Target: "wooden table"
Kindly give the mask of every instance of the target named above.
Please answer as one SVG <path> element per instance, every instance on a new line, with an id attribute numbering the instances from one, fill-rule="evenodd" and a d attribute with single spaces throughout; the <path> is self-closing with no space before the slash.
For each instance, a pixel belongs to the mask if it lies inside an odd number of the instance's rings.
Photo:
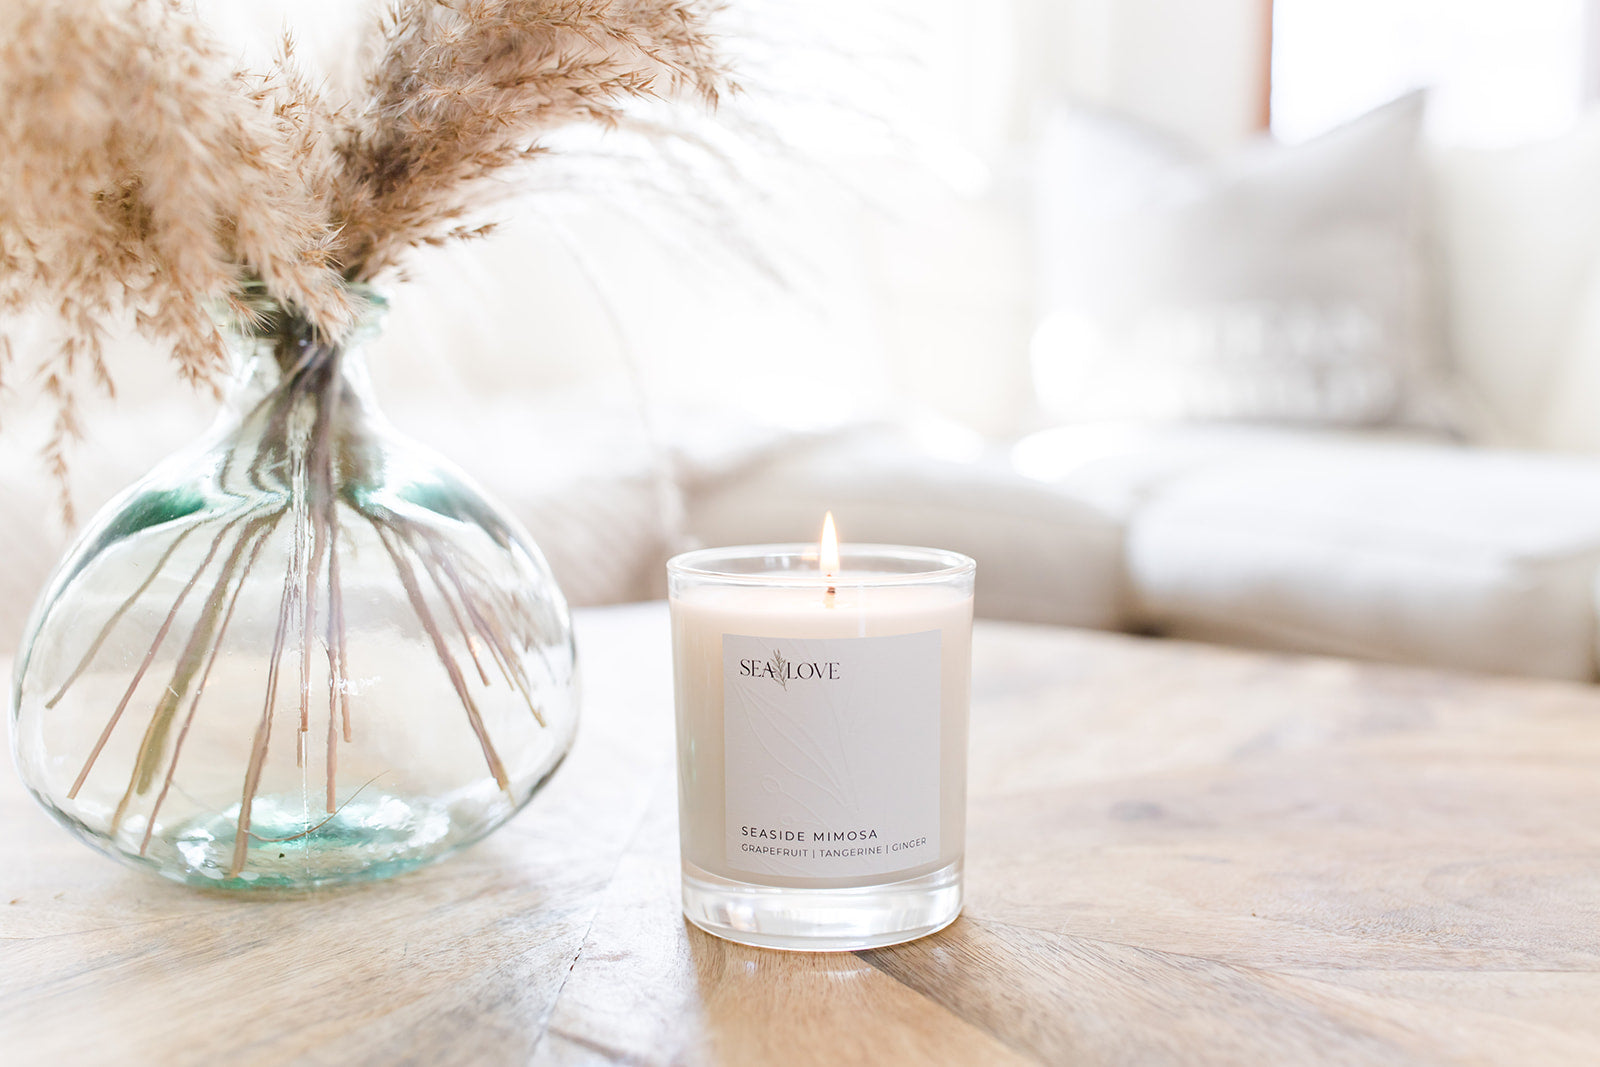
<path id="1" fill-rule="evenodd" d="M 448 863 L 376 886 L 269 901 L 196 893 L 118 867 L 69 838 L 33 807 L 11 773 L 0 773 L 0 1060 L 7 1064 L 154 1063 L 912 1063 L 1413 1062 L 1594 1063 L 1600 1060 L 1600 691 L 1564 684 L 1481 678 L 1023 626 L 981 624 L 976 636 L 968 909 L 948 931 L 911 945 L 855 954 L 795 955 L 731 946 L 686 927 L 678 911 L 667 629 L 658 605 L 582 613 L 579 629 L 589 698 L 578 748 L 548 791 L 506 829 Z"/>

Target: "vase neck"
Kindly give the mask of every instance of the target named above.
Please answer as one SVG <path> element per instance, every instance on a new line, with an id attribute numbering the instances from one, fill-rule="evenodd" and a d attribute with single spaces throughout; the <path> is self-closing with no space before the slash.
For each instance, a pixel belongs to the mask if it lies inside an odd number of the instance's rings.
<path id="1" fill-rule="evenodd" d="M 329 340 L 303 317 L 276 304 L 267 304 L 253 320 L 228 319 L 220 324 L 230 357 L 232 381 L 227 396 L 231 407 L 249 409 L 268 396 L 291 390 L 320 395 L 337 386 L 340 392 L 369 406 L 371 389 L 365 361 L 365 345 L 379 334 L 387 302 L 375 294 L 361 291 L 356 322 L 338 341 Z"/>
<path id="2" fill-rule="evenodd" d="M 339 344 L 326 346 L 305 352 L 298 363 L 285 365 L 270 353 L 231 347 L 232 373 L 226 396 L 227 405 L 237 410 L 249 410 L 271 396 L 290 391 L 321 395 L 334 388 L 366 408 L 372 407 L 372 390 L 368 373 L 364 345 Z"/>

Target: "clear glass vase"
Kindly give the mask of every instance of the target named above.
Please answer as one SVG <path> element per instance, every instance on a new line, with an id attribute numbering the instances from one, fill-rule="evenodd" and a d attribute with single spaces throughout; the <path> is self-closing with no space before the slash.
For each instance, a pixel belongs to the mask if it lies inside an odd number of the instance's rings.
<path id="1" fill-rule="evenodd" d="M 200 444 L 167 460 L 103 508 L 70 550 L 35 609 L 14 669 L 12 740 L 21 777 L 52 815 L 92 846 L 175 880 L 213 887 L 298 887 L 383 877 L 441 857 L 496 828 L 529 801 L 570 749 L 577 718 L 575 658 L 567 606 L 538 549 L 514 521 L 451 465 L 393 432 L 373 404 L 360 349 L 381 320 L 383 300 L 368 293 L 365 320 L 343 345 L 325 345 L 303 321 L 268 304 L 257 324 L 229 331 L 239 369 L 224 414 Z"/>

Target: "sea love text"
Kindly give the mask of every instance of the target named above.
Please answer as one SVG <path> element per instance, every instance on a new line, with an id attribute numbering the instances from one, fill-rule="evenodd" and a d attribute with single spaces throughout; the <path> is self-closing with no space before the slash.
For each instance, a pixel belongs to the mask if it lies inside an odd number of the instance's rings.
<path id="1" fill-rule="evenodd" d="M 745 677 L 763 677 L 784 680 L 839 680 L 840 662 L 764 662 L 758 659 L 751 658 L 739 660 L 739 675 Z"/>

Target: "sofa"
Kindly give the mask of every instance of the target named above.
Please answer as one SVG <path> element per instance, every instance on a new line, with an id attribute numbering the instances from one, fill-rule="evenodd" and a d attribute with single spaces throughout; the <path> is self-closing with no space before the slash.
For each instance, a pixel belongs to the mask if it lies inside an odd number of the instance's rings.
<path id="1" fill-rule="evenodd" d="M 935 414 L 890 403 L 805 426 L 765 418 L 782 387 L 764 384 L 762 403 L 740 407 L 727 397 L 633 396 L 628 361 L 611 353 L 612 377 L 575 382 L 558 359 L 528 356 L 530 293 L 538 297 L 540 347 L 600 345 L 594 317 L 574 325 L 580 284 L 556 264 L 548 244 L 514 226 L 500 243 L 425 266 L 372 357 L 380 395 L 397 426 L 463 464 L 531 529 L 575 605 L 662 596 L 664 558 L 694 544 L 811 540 L 830 507 L 846 540 L 933 544 L 968 552 L 978 560 L 981 616 L 1464 669 L 1590 681 L 1598 674 L 1595 588 L 1600 552 L 1600 314 L 1600 122 L 1591 121 L 1557 141 L 1499 150 L 1421 148 L 1419 253 L 1428 270 L 1437 377 L 1450 386 L 1449 418 L 1391 405 L 1371 410 L 1206 413 L 1061 411 L 1042 401 L 1003 432 L 980 435 Z M 116 353 L 122 400 L 89 407 L 89 440 L 74 453 L 73 493 L 83 514 L 204 427 L 215 401 L 171 390 L 150 352 Z M 6 519 L 0 531 L 0 639 L 14 644 L 32 599 L 71 533 L 53 518 L 55 489 L 32 454 L 49 413 L 12 402 L 0 441 Z M 999 345 L 970 359 L 971 381 L 1027 373 L 1027 355 Z M 1034 203 L 1009 214 L 1047 258 L 1061 243 L 1046 207 Z M 990 333 L 1035 331 L 1034 373 L 1052 295 L 1047 292 Z M 795 302 L 772 294 L 751 323 L 791 346 L 813 344 L 776 317 Z M 661 331 L 693 339 L 697 312 L 651 310 L 680 316 Z M 761 353 L 739 352 L 740 364 L 758 373 Z M 850 367 L 855 350 L 828 350 L 838 366 Z M 1382 391 L 1338 394 L 1367 403 Z"/>
<path id="2" fill-rule="evenodd" d="M 846 537 L 889 542 L 928 541 L 967 552 L 979 560 L 979 615 L 1481 671 L 1587 680 L 1596 677 L 1595 581 L 1600 563 L 1600 460 L 1467 445 L 1415 436 L 1220 427 L 1097 426 L 1048 431 L 968 462 L 931 458 L 898 433 L 876 432 L 811 444 L 688 488 L 687 527 L 697 539 L 710 544 L 804 539 L 824 507 L 833 507 Z"/>
<path id="3" fill-rule="evenodd" d="M 909 434 L 876 433 L 816 442 L 686 486 L 687 530 L 703 542 L 786 540 L 808 536 L 823 506 L 832 506 L 848 536 L 869 540 L 932 541 L 968 552 L 980 561 L 980 614 L 1450 668 L 1592 681 L 1597 673 L 1596 582 L 1600 553 L 1600 296 L 1600 120 L 1592 118 L 1561 139 L 1507 149 L 1415 147 L 1415 246 L 1381 253 L 1413 256 L 1426 282 L 1410 309 L 1425 315 L 1441 402 L 1430 410 L 1322 411 L 1295 393 L 1287 410 L 1184 417 L 1168 412 L 1059 413 L 1055 425 L 957 457 L 935 458 Z M 1094 180 L 1126 198 L 1129 172 L 1150 165 L 1121 144 L 1095 158 Z M 1268 242 L 1260 265 L 1225 264 L 1234 273 L 1292 271 L 1297 253 Z M 1046 203 L 1034 223 L 1044 248 L 1096 237 L 1052 230 Z M 1372 225 L 1370 213 L 1325 227 L 1347 256 L 1351 227 Z M 1416 123 L 1422 100 L 1392 104 L 1386 123 Z M 1364 157 L 1346 185 L 1367 181 L 1382 161 Z M 1314 246 L 1316 220 L 1299 219 L 1294 234 Z M 1104 271 L 1113 257 L 1088 255 L 1085 272 Z M 1204 248 L 1183 270 L 1204 269 L 1215 258 Z"/>

